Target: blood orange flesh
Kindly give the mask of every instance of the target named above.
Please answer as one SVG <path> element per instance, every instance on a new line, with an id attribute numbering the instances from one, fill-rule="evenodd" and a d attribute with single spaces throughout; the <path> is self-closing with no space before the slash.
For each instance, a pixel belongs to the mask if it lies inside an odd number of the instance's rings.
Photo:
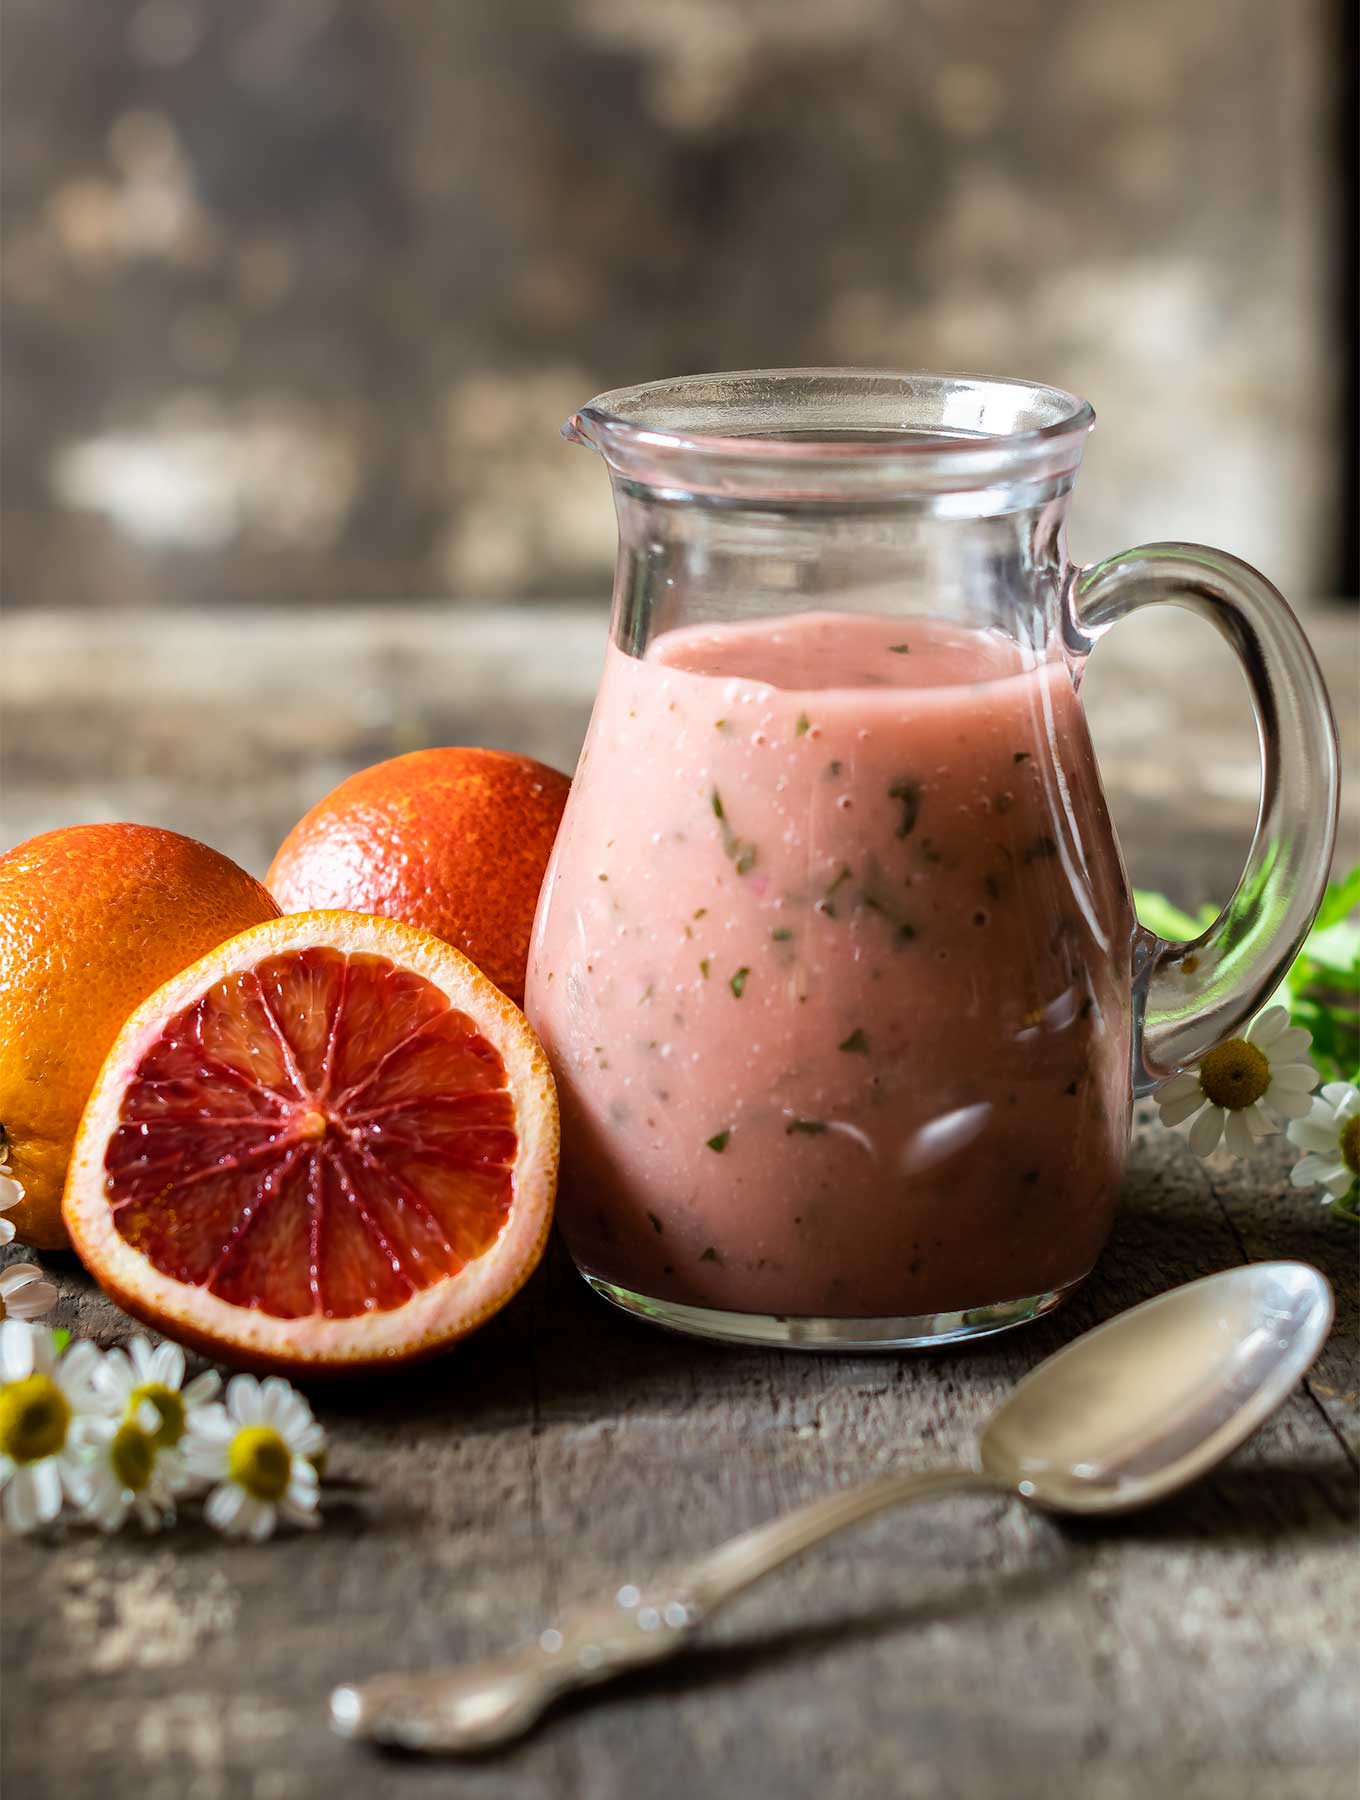
<path id="1" fill-rule="evenodd" d="M 547 1225 L 557 1133 L 550 1080 L 527 1022 L 463 957 L 422 931 L 341 913 L 285 919 L 243 934 L 151 998 L 115 1046 L 87 1111 L 67 1193 L 68 1224 L 87 1263 L 124 1304 L 171 1332 L 258 1360 L 349 1361 L 413 1353 L 466 1331 L 513 1292 L 536 1262 Z M 542 1140 L 544 1082 L 553 1114 L 546 1195 L 542 1154 L 526 1158 L 524 1136 Z M 503 1279 L 486 1280 L 503 1245 Z M 242 1333 L 221 1333 L 222 1322 L 246 1318 Z M 307 919 L 347 923 L 308 932 Z M 515 1209 L 538 1215 L 531 1235 Z M 537 1065 L 526 1081 L 525 1040 Z"/>

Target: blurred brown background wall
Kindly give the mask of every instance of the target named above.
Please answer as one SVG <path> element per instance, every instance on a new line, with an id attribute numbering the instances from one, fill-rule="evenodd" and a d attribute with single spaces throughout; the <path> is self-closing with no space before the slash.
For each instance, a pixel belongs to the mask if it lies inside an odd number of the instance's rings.
<path id="1" fill-rule="evenodd" d="M 823 362 L 968 368 L 1038 377 L 1085 392 L 1101 414 L 1077 508 L 1074 553 L 1089 558 L 1150 536 L 1192 536 L 1234 548 L 1304 599 L 1338 585 L 1342 491 L 1338 5 L 1314 0 L 557 0 L 5 0 L 3 163 L 3 595 L 12 606 L 605 594 L 614 538 L 603 473 L 555 437 L 560 418 L 598 388 L 692 369 Z"/>

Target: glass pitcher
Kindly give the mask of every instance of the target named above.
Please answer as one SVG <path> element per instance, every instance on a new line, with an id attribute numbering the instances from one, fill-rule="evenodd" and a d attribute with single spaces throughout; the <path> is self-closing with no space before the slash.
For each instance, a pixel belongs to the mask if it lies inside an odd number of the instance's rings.
<path id="1" fill-rule="evenodd" d="M 610 640 L 595 710 L 538 910 L 525 1003 L 557 1072 L 564 1130 L 560 1223 L 578 1268 L 594 1290 L 629 1311 L 701 1337 L 828 1348 L 899 1348 L 983 1335 L 1044 1314 L 1088 1274 L 1109 1232 L 1128 1146 L 1132 1099 L 1237 1030 L 1273 989 L 1314 919 L 1331 856 L 1338 788 L 1336 737 L 1320 675 L 1300 625 L 1265 578 L 1226 554 L 1190 545 L 1154 544 L 1082 569 L 1065 558 L 1065 514 L 1093 410 L 1074 395 L 1014 380 L 807 369 L 698 376 L 604 394 L 567 422 L 563 435 L 599 450 L 612 475 L 620 541 Z M 1260 816 L 1240 886 L 1219 919 L 1195 943 L 1163 942 L 1137 925 L 1078 694 L 1085 659 L 1109 625 L 1140 606 L 1169 600 L 1205 615 L 1240 655 L 1256 711 L 1264 764 Z"/>

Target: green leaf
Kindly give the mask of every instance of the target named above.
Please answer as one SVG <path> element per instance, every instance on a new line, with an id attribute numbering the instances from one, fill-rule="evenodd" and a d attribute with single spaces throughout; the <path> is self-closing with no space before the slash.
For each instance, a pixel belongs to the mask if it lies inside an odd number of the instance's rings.
<path id="1" fill-rule="evenodd" d="M 62 1327 L 51 1328 L 51 1336 L 53 1347 L 58 1354 L 63 1353 L 70 1343 L 72 1335 L 69 1329 Z"/>
<path id="2" fill-rule="evenodd" d="M 1315 931 L 1325 931 L 1335 924 L 1347 918 L 1350 913 L 1360 907 L 1360 864 L 1356 864 L 1339 882 L 1329 884 L 1326 889 L 1315 926 Z"/>
<path id="3" fill-rule="evenodd" d="M 1343 919 L 1323 929 L 1315 928 L 1306 941 L 1301 960 L 1307 959 L 1327 970 L 1349 976 L 1360 975 L 1360 925 Z"/>
<path id="4" fill-rule="evenodd" d="M 1134 889 L 1133 896 L 1138 917 L 1141 923 L 1159 936 L 1172 942 L 1190 940 L 1198 937 L 1206 925 L 1217 915 L 1213 909 L 1209 909 L 1209 916 L 1201 921 L 1178 907 L 1165 896 L 1150 890 Z"/>

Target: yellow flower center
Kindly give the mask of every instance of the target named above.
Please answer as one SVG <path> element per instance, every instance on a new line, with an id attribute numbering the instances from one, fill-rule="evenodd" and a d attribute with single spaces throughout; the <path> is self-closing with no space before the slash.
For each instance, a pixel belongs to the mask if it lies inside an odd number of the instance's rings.
<path id="1" fill-rule="evenodd" d="M 133 1423 L 125 1422 L 118 1428 L 110 1447 L 110 1464 L 123 1487 L 134 1492 L 141 1492 L 150 1480 L 156 1457 L 156 1439 Z"/>
<path id="2" fill-rule="evenodd" d="M 231 1445 L 229 1455 L 230 1477 L 256 1499 L 273 1503 L 283 1497 L 289 1482 L 292 1458 L 286 1442 L 277 1431 L 268 1426 L 250 1426 L 238 1431 Z"/>
<path id="3" fill-rule="evenodd" d="M 155 1382 L 141 1385 L 133 1390 L 128 1407 L 129 1418 L 134 1414 L 142 1401 L 149 1401 L 159 1416 L 159 1423 L 151 1435 L 156 1448 L 169 1448 L 179 1443 L 186 1429 L 186 1417 L 183 1399 L 178 1392 Z"/>
<path id="4" fill-rule="evenodd" d="M 36 1373 L 0 1388 L 0 1450 L 16 1463 L 25 1464 L 41 1460 L 58 1452 L 65 1444 L 71 1413 L 70 1405 L 58 1384 L 48 1375 Z"/>
<path id="5" fill-rule="evenodd" d="M 1230 1111 L 1240 1111 L 1253 1105 L 1268 1091 L 1271 1078 L 1269 1062 L 1263 1051 L 1240 1037 L 1218 1046 L 1205 1057 L 1199 1069 L 1200 1086 L 1212 1104 Z"/>
<path id="6" fill-rule="evenodd" d="M 1340 1135 L 1339 1146 L 1343 1162 L 1353 1175 L 1360 1176 L 1360 1112 L 1346 1122 Z"/>

